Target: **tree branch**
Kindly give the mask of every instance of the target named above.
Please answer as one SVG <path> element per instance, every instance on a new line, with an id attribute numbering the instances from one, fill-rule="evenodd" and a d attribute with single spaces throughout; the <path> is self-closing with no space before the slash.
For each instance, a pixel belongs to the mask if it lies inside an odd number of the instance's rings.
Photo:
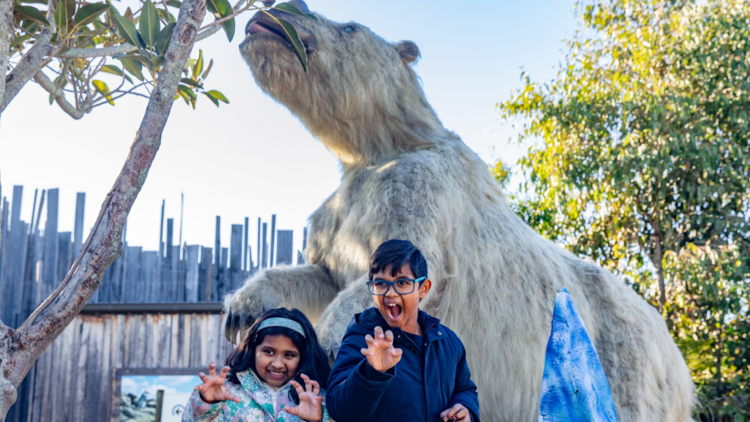
<path id="1" fill-rule="evenodd" d="M 0 99 L 4 98 L 6 87 L 6 77 L 5 73 L 8 68 L 9 62 L 9 55 L 10 46 L 14 32 L 12 28 L 13 18 L 12 12 L 15 3 L 11 0 L 0 0 L 0 69 L 2 78 L 0 78 Z M 4 110 L 4 106 L 0 104 L 0 113 Z"/>
<path id="2" fill-rule="evenodd" d="M 151 165 L 160 146 L 161 137 L 173 104 L 182 71 L 194 45 L 197 33 L 206 11 L 205 0 L 185 0 L 182 4 L 161 71 L 126 161 L 113 187 L 105 199 L 95 225 L 67 275 L 57 288 L 15 332 L 0 339 L 0 377 L 7 379 L 0 396 L 0 422 L 4 419 L 10 407 L 15 402 L 15 390 L 39 356 L 78 314 L 97 289 L 106 270 L 121 255 L 123 226 L 135 200 L 145 181 Z"/>
<path id="3" fill-rule="evenodd" d="M 57 103 L 61 108 L 64 111 L 72 117 L 77 120 L 82 118 L 84 114 L 91 110 L 89 106 L 88 109 L 80 110 L 66 100 L 63 88 L 59 86 L 47 77 L 41 69 L 34 76 L 34 81 L 38 83 L 43 88 L 52 95 Z"/>
<path id="4" fill-rule="evenodd" d="M 53 53 L 53 47 L 49 42 L 53 32 L 51 28 L 43 26 L 39 36 L 33 45 L 26 54 L 10 73 L 5 78 L 6 85 L 2 103 L 0 107 L 1 114 L 23 87 L 48 61 L 46 57 Z"/>

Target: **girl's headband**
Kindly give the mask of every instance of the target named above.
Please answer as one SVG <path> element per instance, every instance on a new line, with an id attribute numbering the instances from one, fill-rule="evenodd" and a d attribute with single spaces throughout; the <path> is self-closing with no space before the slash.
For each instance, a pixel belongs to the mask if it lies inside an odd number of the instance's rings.
<path id="1" fill-rule="evenodd" d="M 303 328 L 301 324 L 293 320 L 287 318 L 279 317 L 275 317 L 273 318 L 269 318 L 261 322 L 258 328 L 258 332 L 259 331 L 265 328 L 274 327 L 280 327 L 287 328 L 293 330 L 297 332 L 304 337 L 306 337 Z"/>

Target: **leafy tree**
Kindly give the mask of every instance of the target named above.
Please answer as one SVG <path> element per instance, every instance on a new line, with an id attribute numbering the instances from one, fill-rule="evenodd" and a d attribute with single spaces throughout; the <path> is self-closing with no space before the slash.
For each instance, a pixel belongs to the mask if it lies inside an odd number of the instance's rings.
<path id="1" fill-rule="evenodd" d="M 526 177 L 513 204 L 519 214 L 542 234 L 626 277 L 629 283 L 663 312 L 675 337 L 686 356 L 709 415 L 749 418 L 746 390 L 749 370 L 746 348 L 733 346 L 749 337 L 747 301 L 750 297 L 750 145 L 748 138 L 750 122 L 750 6 L 739 0 L 615 0 L 604 2 L 587 0 L 576 4 L 582 25 L 568 44 L 569 49 L 556 78 L 547 84 L 535 83 L 524 73 L 524 88 L 497 106 L 505 119 L 522 118 L 520 140 L 540 140 L 519 163 L 519 169 Z"/>
<path id="2" fill-rule="evenodd" d="M 127 94 L 142 95 L 149 99 L 141 124 L 121 172 L 103 203 L 95 224 L 70 270 L 55 291 L 16 329 L 0 322 L 0 422 L 4 421 L 17 396 L 17 390 L 28 371 L 40 355 L 76 316 L 98 288 L 102 275 L 122 253 L 122 232 L 125 221 L 145 181 L 161 142 L 161 137 L 174 101 L 180 97 L 194 107 L 199 92 L 216 104 L 227 99 L 221 93 L 203 89 L 202 83 L 211 68 L 211 61 L 205 68 L 202 52 L 193 60 L 189 60 L 195 42 L 217 31 L 220 24 L 231 41 L 234 30 L 234 15 L 255 8 L 256 0 L 240 0 L 233 10 L 225 0 L 205 0 L 161 1 L 161 6 L 146 0 L 138 11 L 118 11 L 109 2 L 87 3 L 81 0 L 18 0 L 0 0 L 0 67 L 6 77 L 0 79 L 0 114 L 29 80 L 33 79 L 43 87 L 66 113 L 78 119 L 98 105 L 113 104 L 115 99 Z M 304 48 L 294 27 L 277 13 L 273 15 L 261 8 L 284 28 L 304 68 L 307 64 Z M 113 90 L 100 78 L 108 73 L 120 78 L 120 86 Z M 306 15 L 288 2 L 274 7 L 288 13 Z M 207 9 L 217 18 L 214 23 L 200 27 Z M 179 7 L 176 20 L 168 7 Z M 266 8 L 273 5 L 273 0 L 264 0 Z M 57 61 L 58 71 L 48 65 Z M 57 74 L 53 82 L 47 72 Z M 123 88 L 127 80 L 133 87 Z M 30 6 L 23 3 L 35 3 L 41 7 Z M 12 59 L 17 55 L 23 56 L 16 62 Z M 123 67 L 111 64 L 114 59 Z"/>

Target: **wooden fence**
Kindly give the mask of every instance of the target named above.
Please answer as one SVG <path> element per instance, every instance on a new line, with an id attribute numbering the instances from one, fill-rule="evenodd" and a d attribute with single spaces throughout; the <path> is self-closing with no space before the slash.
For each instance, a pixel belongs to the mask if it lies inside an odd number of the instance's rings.
<path id="1" fill-rule="evenodd" d="M 158 375 L 171 374 L 197 374 L 199 369 L 206 372 L 209 362 L 216 362 L 220 367 L 234 346 L 224 338 L 221 315 L 214 308 L 214 312 L 172 313 L 101 313 L 89 311 L 78 316 L 40 357 L 19 388 L 19 397 L 8 416 L 8 422 L 68 421 L 73 422 L 115 422 L 120 420 L 120 395 L 118 374 L 137 368 L 140 374 Z M 174 368 L 190 368 L 175 372 Z"/>
<path id="2" fill-rule="evenodd" d="M 222 244 L 220 236 L 221 218 L 216 216 L 216 235 L 213 247 L 175 243 L 175 224 L 172 218 L 164 219 L 164 202 L 162 206 L 158 251 L 144 251 L 142 247 L 125 244 L 122 255 L 106 272 L 100 286 L 88 303 L 153 303 L 176 302 L 213 302 L 222 300 L 227 293 L 240 287 L 246 278 L 262 268 L 283 264 L 293 264 L 293 230 L 276 230 L 276 216 L 272 215 L 269 232 L 268 223 L 258 218 L 258 237 L 254 262 L 249 239 L 249 218 L 244 218 L 244 224 L 232 224 L 229 245 Z M 85 199 L 85 193 L 77 193 L 74 232 L 58 232 L 58 206 L 60 193 L 58 189 L 35 191 L 31 217 L 28 223 L 21 218 L 23 186 L 14 186 L 11 201 L 3 197 L 0 215 L 0 228 L 3 234 L 0 246 L 0 317 L 7 326 L 18 327 L 25 319 L 63 280 L 85 240 L 83 223 Z M 306 243 L 307 231 L 306 227 L 303 231 L 303 250 Z M 301 262 L 301 253 L 297 252 L 297 264 Z M 42 227 L 43 209 L 46 217 Z"/>

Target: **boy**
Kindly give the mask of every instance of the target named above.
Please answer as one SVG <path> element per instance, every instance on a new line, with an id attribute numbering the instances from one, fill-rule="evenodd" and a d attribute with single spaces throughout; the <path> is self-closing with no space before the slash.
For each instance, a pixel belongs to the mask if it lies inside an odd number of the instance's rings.
<path id="1" fill-rule="evenodd" d="M 347 329 L 330 376 L 326 400 L 330 417 L 338 422 L 391 421 L 443 421 L 480 422 L 478 398 L 475 385 L 471 380 L 464 347 L 458 337 L 435 318 L 418 309 L 419 303 L 431 289 L 431 282 L 427 277 L 427 264 L 421 253 L 411 242 L 404 240 L 389 240 L 378 247 L 370 261 L 368 288 L 376 306 L 354 316 Z"/>

